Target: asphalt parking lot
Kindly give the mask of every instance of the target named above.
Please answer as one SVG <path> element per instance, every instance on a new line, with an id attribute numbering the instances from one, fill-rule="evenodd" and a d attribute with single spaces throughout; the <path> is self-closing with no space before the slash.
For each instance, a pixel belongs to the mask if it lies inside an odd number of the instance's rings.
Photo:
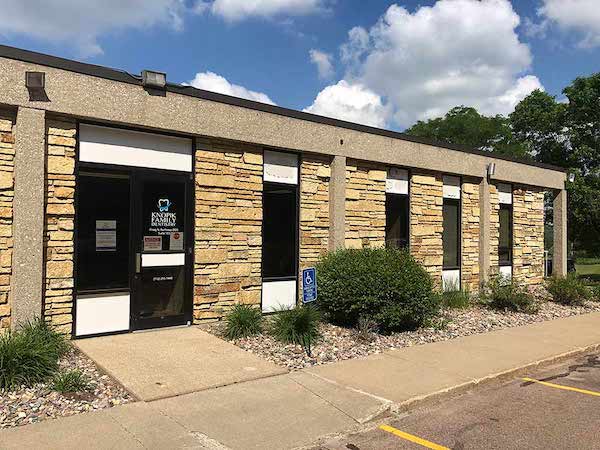
<path id="1" fill-rule="evenodd" d="M 600 449 L 600 354 L 596 353 L 576 358 L 526 375 L 500 385 L 480 388 L 433 406 L 415 410 L 402 416 L 395 417 L 364 431 L 331 440 L 314 449 L 324 450 L 445 449 Z"/>

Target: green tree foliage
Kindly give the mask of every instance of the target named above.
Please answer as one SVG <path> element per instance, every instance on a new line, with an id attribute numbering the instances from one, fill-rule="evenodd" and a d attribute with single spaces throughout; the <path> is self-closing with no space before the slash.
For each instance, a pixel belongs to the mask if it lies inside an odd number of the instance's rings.
<path id="1" fill-rule="evenodd" d="M 579 77 L 562 91 L 568 101 L 560 102 L 547 93 L 536 90 L 520 102 L 508 118 L 501 116 L 487 117 L 478 113 L 476 109 L 463 106 L 453 108 L 444 117 L 417 123 L 406 131 L 407 134 L 453 144 L 461 144 L 469 147 L 524 159 L 529 159 L 566 168 L 578 174 L 575 183 L 569 185 L 569 228 L 570 240 L 575 243 L 575 249 L 588 251 L 590 255 L 600 255 L 600 173 L 600 72 L 587 77 Z"/>
<path id="2" fill-rule="evenodd" d="M 426 138 L 451 144 L 458 144 L 475 149 L 492 151 L 497 153 L 520 158 L 529 158 L 527 148 L 513 138 L 509 120 L 499 114 L 490 118 L 480 114 L 474 107 L 458 106 L 449 111 L 444 117 L 432 119 L 425 122 L 421 120 L 404 132 L 413 136 Z"/>

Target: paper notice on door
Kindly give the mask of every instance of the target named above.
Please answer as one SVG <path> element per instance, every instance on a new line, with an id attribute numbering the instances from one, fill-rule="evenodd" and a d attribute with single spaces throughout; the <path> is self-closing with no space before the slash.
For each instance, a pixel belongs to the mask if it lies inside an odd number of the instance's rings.
<path id="1" fill-rule="evenodd" d="M 144 252 L 155 251 L 161 251 L 162 249 L 162 236 L 144 236 L 144 238 L 143 243 L 144 241 L 143 250 Z"/>
<path id="2" fill-rule="evenodd" d="M 170 235 L 170 250 L 177 250 L 182 251 L 183 249 L 183 243 L 184 241 L 182 232 L 171 232 Z"/>
<path id="3" fill-rule="evenodd" d="M 96 220 L 96 233 L 95 237 L 96 245 L 96 251 L 101 252 L 111 252 L 116 251 L 117 240 L 116 231 L 117 224 L 116 220 Z"/>
<path id="4" fill-rule="evenodd" d="M 116 230 L 96 230 L 96 251 L 116 251 Z"/>

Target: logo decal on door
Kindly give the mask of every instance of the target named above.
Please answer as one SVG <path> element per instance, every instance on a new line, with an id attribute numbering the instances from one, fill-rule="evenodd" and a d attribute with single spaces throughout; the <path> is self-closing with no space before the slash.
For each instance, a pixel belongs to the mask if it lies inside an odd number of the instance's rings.
<path id="1" fill-rule="evenodd" d="M 171 203 L 169 199 L 159 199 L 158 202 L 158 207 L 160 212 L 168 212 L 171 205 Z"/>

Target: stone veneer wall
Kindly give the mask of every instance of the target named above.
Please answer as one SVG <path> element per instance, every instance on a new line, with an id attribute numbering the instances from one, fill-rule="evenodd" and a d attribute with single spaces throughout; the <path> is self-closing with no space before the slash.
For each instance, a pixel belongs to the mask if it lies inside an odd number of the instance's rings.
<path id="1" fill-rule="evenodd" d="M 313 266 L 318 260 L 321 255 L 327 252 L 329 240 L 329 182 L 331 174 L 329 157 L 315 156 L 304 156 L 301 161 L 300 172 L 300 231 L 299 248 L 300 270 L 306 267 Z"/>
<path id="2" fill-rule="evenodd" d="M 368 163 L 348 159 L 346 174 L 346 209 L 345 242 L 346 248 L 383 247 L 385 243 L 386 212 L 385 207 L 385 192 L 387 172 L 385 168 Z"/>
<path id="3" fill-rule="evenodd" d="M 240 144 L 230 144 L 217 141 L 197 140 L 196 163 L 195 259 L 194 274 L 194 319 L 198 321 L 219 319 L 236 303 L 261 304 L 261 275 L 263 156 L 261 149 Z"/>
<path id="4" fill-rule="evenodd" d="M 480 219 L 479 182 L 467 179 L 463 179 L 462 190 L 462 219 L 461 278 L 463 288 L 468 288 L 472 291 L 477 291 L 479 288 L 479 276 L 480 272 L 479 255 Z"/>
<path id="5" fill-rule="evenodd" d="M 46 213 L 45 246 L 44 313 L 45 320 L 67 335 L 72 331 L 74 282 L 73 277 L 74 239 L 73 237 L 74 219 L 76 123 L 49 120 L 47 124 L 47 133 L 46 138 L 47 146 Z"/>
<path id="6" fill-rule="evenodd" d="M 11 286 L 12 264 L 13 234 L 13 210 L 14 188 L 14 161 L 15 123 L 14 116 L 7 113 L 0 112 L 0 329 L 10 327 L 11 313 Z"/>
<path id="7" fill-rule="evenodd" d="M 529 285 L 538 285 L 543 282 L 544 274 L 544 191 L 536 188 L 519 186 L 514 186 L 513 191 L 513 277 L 517 282 Z"/>
<path id="8" fill-rule="evenodd" d="M 496 276 L 499 272 L 499 257 L 498 253 L 499 239 L 499 228 L 500 230 L 499 213 L 500 206 L 499 199 L 499 194 L 497 186 L 491 184 L 489 185 L 490 191 L 490 238 L 489 242 L 490 262 L 490 276 Z"/>
<path id="9" fill-rule="evenodd" d="M 410 250 L 415 259 L 422 264 L 433 277 L 436 283 L 441 283 L 443 260 L 443 246 L 442 242 L 443 222 L 442 214 L 443 208 L 443 183 L 441 174 L 413 173 L 411 177 L 410 186 Z"/>

